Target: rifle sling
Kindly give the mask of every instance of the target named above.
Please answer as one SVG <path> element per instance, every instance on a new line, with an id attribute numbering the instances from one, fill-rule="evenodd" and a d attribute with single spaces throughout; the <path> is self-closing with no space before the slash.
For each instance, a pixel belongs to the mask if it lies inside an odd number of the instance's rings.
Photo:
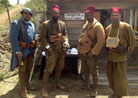
<path id="1" fill-rule="evenodd" d="M 22 39 L 20 39 L 22 43 L 24 40 L 24 31 L 23 24 L 20 18 L 19 20 L 21 32 L 20 33 L 20 37 Z"/>
<path id="2" fill-rule="evenodd" d="M 89 39 L 93 42 L 95 40 L 93 39 L 92 38 L 88 32 L 88 29 L 86 28 L 87 31 L 86 32 Z M 96 23 L 98 22 L 95 22 L 95 24 L 93 24 L 91 28 L 93 28 Z"/>

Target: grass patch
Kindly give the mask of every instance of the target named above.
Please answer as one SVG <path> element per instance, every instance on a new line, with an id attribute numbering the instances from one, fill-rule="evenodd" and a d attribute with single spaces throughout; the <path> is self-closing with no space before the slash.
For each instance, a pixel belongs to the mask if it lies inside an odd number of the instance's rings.
<path id="1" fill-rule="evenodd" d="M 0 80 L 3 80 L 5 77 L 5 73 L 1 73 L 3 74 L 0 74 Z"/>
<path id="2" fill-rule="evenodd" d="M 0 27 L 0 32 L 5 30 L 5 28 L 4 27 Z"/>
<path id="3" fill-rule="evenodd" d="M 4 61 L 3 60 L 0 54 L 0 62 Z"/>
<path id="4" fill-rule="evenodd" d="M 19 14 L 18 12 L 17 14 L 12 17 L 11 16 L 11 21 L 16 20 L 14 19 L 19 19 L 21 16 L 20 12 Z"/>
<path id="5" fill-rule="evenodd" d="M 43 0 L 30 0 L 29 3 L 28 1 L 26 5 L 34 11 L 44 11 L 44 9 L 46 6 L 46 2 Z"/>
<path id="6" fill-rule="evenodd" d="M 0 81 L 1 81 L 8 78 L 12 77 L 18 74 L 18 70 L 16 68 L 15 71 L 11 71 L 3 73 L 0 74 Z"/>
<path id="7" fill-rule="evenodd" d="M 6 8 L 4 5 L 0 4 L 0 14 L 4 13 L 4 11 L 5 13 L 7 9 Z M 10 4 L 8 7 L 9 9 L 13 8 Z"/>
<path id="8" fill-rule="evenodd" d="M 0 4 L 0 14 L 1 14 L 6 11 L 6 9 L 4 5 Z"/>
<path id="9" fill-rule="evenodd" d="M 34 80 L 38 83 L 42 82 L 41 81 L 39 78 L 39 73 L 38 72 L 34 72 L 32 78 L 32 80 Z"/>

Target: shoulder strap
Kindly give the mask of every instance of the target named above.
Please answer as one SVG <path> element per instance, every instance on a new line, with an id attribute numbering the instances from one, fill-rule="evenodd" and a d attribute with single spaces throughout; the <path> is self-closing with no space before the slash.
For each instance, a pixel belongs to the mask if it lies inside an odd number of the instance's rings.
<path id="1" fill-rule="evenodd" d="M 53 33 L 53 29 L 52 31 L 53 25 L 51 20 L 49 20 L 48 25 L 48 33 L 51 34 Z M 59 30 L 61 30 L 62 35 L 64 32 L 63 31 L 63 27 L 61 23 L 62 22 L 57 23 L 59 24 Z"/>
<path id="2" fill-rule="evenodd" d="M 122 34 L 123 24 L 120 23 L 120 28 L 119 26 L 120 31 L 119 29 L 119 35 L 118 35 L 120 39 L 120 45 L 122 45 L 122 37 L 123 35 Z"/>
<path id="3" fill-rule="evenodd" d="M 62 34 L 64 35 L 62 23 L 61 25 L 61 22 L 59 22 L 59 29 L 60 29 Z"/>
<path id="4" fill-rule="evenodd" d="M 52 26 L 52 21 L 50 19 L 48 22 L 48 34 L 51 34 L 52 32 L 53 24 Z"/>
<path id="5" fill-rule="evenodd" d="M 24 41 L 24 31 L 23 24 L 20 18 L 19 20 L 21 32 L 20 35 L 21 41 Z"/>
<path id="6" fill-rule="evenodd" d="M 86 31 L 88 38 L 92 41 L 94 41 L 94 39 L 92 39 L 88 32 L 88 29 L 86 28 L 87 31 Z M 94 26 L 97 22 L 96 21 L 94 25 L 93 23 L 93 25 L 91 28 L 95 27 Z"/>

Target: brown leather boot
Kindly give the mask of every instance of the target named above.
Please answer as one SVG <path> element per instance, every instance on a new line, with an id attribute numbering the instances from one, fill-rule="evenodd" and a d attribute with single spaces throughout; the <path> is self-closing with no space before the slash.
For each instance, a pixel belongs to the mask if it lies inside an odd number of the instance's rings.
<path id="1" fill-rule="evenodd" d="M 22 88 L 21 89 L 21 98 L 29 98 L 27 92 L 26 87 Z"/>
<path id="2" fill-rule="evenodd" d="M 41 92 L 41 96 L 45 98 L 48 98 L 48 94 L 47 89 L 48 82 L 50 73 L 46 72 L 45 71 L 43 78 L 43 80 Z"/>
<path id="3" fill-rule="evenodd" d="M 48 93 L 46 88 L 42 88 L 41 93 L 42 97 L 47 98 L 48 98 Z"/>
<path id="4" fill-rule="evenodd" d="M 27 90 L 34 91 L 35 89 L 31 84 L 27 84 L 27 86 L 26 84 Z"/>
<path id="5" fill-rule="evenodd" d="M 24 72 L 25 71 L 21 71 L 23 70 L 22 67 L 19 67 L 19 79 L 21 90 L 21 98 L 28 98 L 26 86 L 26 77 L 25 79 L 26 76 Z"/>
<path id="6" fill-rule="evenodd" d="M 113 94 L 111 95 L 109 95 L 108 98 L 113 98 L 117 95 Z"/>
<path id="7" fill-rule="evenodd" d="M 90 88 L 89 75 L 89 73 L 84 73 L 85 77 L 84 82 L 84 88 L 87 90 L 91 89 Z"/>
<path id="8" fill-rule="evenodd" d="M 62 90 L 66 89 L 64 88 L 66 87 L 59 83 L 56 83 L 56 87 Z"/>
<path id="9" fill-rule="evenodd" d="M 93 86 L 92 91 L 90 95 L 92 97 L 96 97 L 98 93 L 98 88 L 96 87 L 94 87 Z"/>
<path id="10" fill-rule="evenodd" d="M 122 98 L 122 96 L 117 96 L 119 95 L 111 94 L 113 95 L 109 95 L 108 98 Z"/>
<path id="11" fill-rule="evenodd" d="M 98 85 L 97 87 L 98 83 L 98 77 L 93 77 L 93 86 L 92 91 L 90 95 L 90 96 L 94 97 L 97 96 L 98 92 Z"/>
<path id="12" fill-rule="evenodd" d="M 56 71 L 55 74 L 55 81 L 56 87 L 62 90 L 66 89 L 64 88 L 66 87 L 62 85 L 59 81 L 61 75 L 61 71 Z"/>
<path id="13" fill-rule="evenodd" d="M 86 86 L 86 90 L 90 90 L 90 84 L 87 84 Z"/>

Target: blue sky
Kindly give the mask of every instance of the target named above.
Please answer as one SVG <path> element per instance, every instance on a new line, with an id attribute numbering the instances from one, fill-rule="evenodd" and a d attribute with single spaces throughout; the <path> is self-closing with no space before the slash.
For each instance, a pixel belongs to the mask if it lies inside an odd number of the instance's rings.
<path id="1" fill-rule="evenodd" d="M 9 0 L 9 3 L 12 4 L 17 4 L 17 0 Z M 20 4 L 24 4 L 28 1 L 30 0 L 20 0 Z"/>

